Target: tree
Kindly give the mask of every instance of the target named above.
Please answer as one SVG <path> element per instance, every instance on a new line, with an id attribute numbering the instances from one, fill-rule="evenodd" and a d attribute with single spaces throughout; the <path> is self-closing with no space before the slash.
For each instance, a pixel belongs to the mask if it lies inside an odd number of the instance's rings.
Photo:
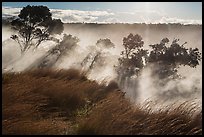
<path id="1" fill-rule="evenodd" d="M 97 40 L 96 45 L 97 47 L 102 49 L 107 48 L 107 49 L 112 48 L 113 48 L 115 47 L 114 43 L 112 43 L 110 39 L 106 38 L 107 39 L 101 39 Z"/>
<path id="2" fill-rule="evenodd" d="M 105 50 L 108 50 L 112 48 L 115 48 L 114 42 L 113 44 L 110 39 L 106 38 L 107 39 L 101 39 L 97 40 L 96 45 L 97 46 L 90 47 L 92 51 L 84 58 L 81 64 L 82 68 L 85 69 L 86 69 L 86 73 L 90 73 L 91 70 L 97 66 L 101 66 L 101 67 L 105 65 L 106 61 L 105 62 L 106 55 L 107 57 Z"/>
<path id="3" fill-rule="evenodd" d="M 143 49 L 144 41 L 143 41 L 141 36 L 137 34 L 135 35 L 134 36 L 131 32 L 128 36 L 123 38 L 123 43 L 124 49 L 121 53 L 122 58 L 121 56 L 118 60 L 119 60 L 119 66 L 116 67 L 117 69 L 118 74 L 123 75 L 123 77 L 130 77 L 134 75 L 138 76 L 140 71 L 144 66 L 145 62 L 147 59 L 147 57 L 148 51 Z"/>
<path id="4" fill-rule="evenodd" d="M 52 19 L 52 14 L 51 14 L 49 9 L 45 6 L 33 6 L 27 5 L 29 6 L 23 7 L 23 8 L 20 12 L 17 19 L 16 19 L 11 22 L 12 28 L 18 31 L 18 34 L 16 35 L 12 35 L 11 38 L 17 42 L 18 42 L 19 45 L 21 50 L 21 53 L 23 53 L 28 50 L 32 47 L 34 51 L 35 50 L 36 50 L 41 43 L 42 42 L 48 40 L 57 40 L 49 35 L 57 34 L 61 34 L 64 28 L 63 29 L 63 24 L 60 19 Z"/>
<path id="5" fill-rule="evenodd" d="M 149 45 L 152 49 L 149 56 L 147 67 L 149 64 L 153 64 L 153 66 L 151 66 L 152 74 L 160 79 L 159 81 L 155 81 L 155 86 L 158 85 L 161 87 L 165 87 L 168 83 L 170 81 L 178 81 L 184 78 L 185 78 L 178 73 L 178 70 L 180 66 L 186 66 L 186 65 L 191 67 L 194 68 L 198 65 L 199 65 L 199 61 L 201 60 L 201 54 L 198 49 L 199 48 L 185 48 L 184 45 L 188 43 L 186 42 L 181 45 L 178 43 L 180 39 L 174 39 L 171 44 L 167 44 L 169 43 L 169 39 L 168 38 L 164 38 L 160 43 L 160 44 Z M 196 87 L 192 87 L 191 91 L 185 92 L 180 92 L 179 87 L 179 85 L 175 84 L 174 85 L 174 86 L 170 88 L 161 88 L 163 91 L 158 94 L 162 99 L 167 100 L 177 97 L 181 97 L 185 98 L 186 97 L 190 97 L 190 95 L 194 94 L 199 91 Z"/>
<path id="6" fill-rule="evenodd" d="M 179 74 L 177 74 L 177 73 L 179 66 L 183 65 L 183 66 L 187 65 L 191 67 L 196 67 L 201 59 L 201 54 L 198 49 L 199 48 L 192 48 L 188 49 L 183 46 L 188 43 L 186 42 L 181 45 L 177 42 L 179 42 L 179 39 L 174 39 L 169 47 L 167 45 L 169 41 L 169 39 L 167 38 L 165 38 L 161 40 L 160 44 L 149 45 L 152 49 L 148 58 L 148 63 L 155 64 L 156 64 L 157 67 L 153 70 L 155 71 L 154 74 L 158 74 L 159 78 L 161 79 L 170 77 L 171 78 L 179 78 Z"/>
<path id="7" fill-rule="evenodd" d="M 198 49 L 199 48 L 185 48 L 184 45 L 188 43 L 186 42 L 181 45 L 178 43 L 180 39 L 174 39 L 170 45 L 169 44 L 169 39 L 167 38 L 162 39 L 160 43 L 158 44 L 148 45 L 151 47 L 150 51 L 148 50 L 143 49 L 144 42 L 143 41 L 141 36 L 137 34 L 136 35 L 130 34 L 126 37 L 124 37 L 123 42 L 124 49 L 121 53 L 121 57 L 118 60 L 120 65 L 116 66 L 116 71 L 118 75 L 117 79 L 120 86 L 123 89 L 127 87 L 130 89 L 134 89 L 133 93 L 136 94 L 135 89 L 137 88 L 138 80 L 141 70 L 142 70 L 146 67 L 147 67 L 151 66 L 152 74 L 152 75 L 157 76 L 161 79 L 160 81 L 156 81 L 155 85 L 165 86 L 169 80 L 182 78 L 179 76 L 178 72 L 178 68 L 182 65 L 187 65 L 194 68 L 198 65 L 199 65 L 199 61 L 201 60 L 201 54 Z M 174 93 L 177 93 L 176 89 Z"/>
<path id="8" fill-rule="evenodd" d="M 135 35 L 134 36 L 131 32 L 128 36 L 123 38 L 123 45 L 124 49 L 121 53 L 121 57 L 118 59 L 119 63 L 119 65 L 118 66 L 114 66 L 116 67 L 116 71 L 118 75 L 117 80 L 118 81 L 121 88 L 123 89 L 127 87 L 129 87 L 129 89 L 133 89 L 135 90 L 135 87 L 138 83 L 137 78 L 140 74 L 141 70 L 144 68 L 146 60 L 147 60 L 148 51 L 143 48 L 144 42 L 141 36 L 137 34 Z M 131 90 L 132 94 L 135 98 L 137 95 L 137 93 L 136 92 L 132 90 Z"/>
<path id="9" fill-rule="evenodd" d="M 124 49 L 121 53 L 121 57 L 119 59 L 119 66 L 117 66 L 117 71 L 119 75 L 123 75 L 123 77 L 130 77 L 134 75 L 137 76 L 141 73 L 138 73 L 148 64 L 154 64 L 156 67 L 152 70 L 154 70 L 154 74 L 158 74 L 160 79 L 167 78 L 167 77 L 178 78 L 179 76 L 177 73 L 179 66 L 183 65 L 187 65 L 191 67 L 196 67 L 201 59 L 201 54 L 198 49 L 199 48 L 190 48 L 188 49 L 183 46 L 188 43 L 186 42 L 181 45 L 178 43 L 180 39 L 174 39 L 170 45 L 171 46 L 167 46 L 169 42 L 169 38 L 163 38 L 159 44 L 148 45 L 152 48 L 151 49 L 149 53 L 148 50 L 143 49 L 144 42 L 143 42 L 142 38 L 139 34 L 134 35 L 130 33 L 127 37 L 124 37 L 123 42 Z"/>
<path id="10" fill-rule="evenodd" d="M 61 59 L 72 51 L 78 46 L 79 38 L 71 35 L 64 34 L 63 39 L 55 46 L 48 51 L 45 55 L 38 59 L 27 68 L 26 70 L 34 69 L 39 68 L 48 68 L 52 67 Z"/>

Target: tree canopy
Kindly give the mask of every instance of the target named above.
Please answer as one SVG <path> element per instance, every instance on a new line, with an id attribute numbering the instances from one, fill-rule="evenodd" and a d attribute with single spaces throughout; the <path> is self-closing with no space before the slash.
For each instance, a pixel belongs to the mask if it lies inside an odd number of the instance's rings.
<path id="1" fill-rule="evenodd" d="M 52 15 L 50 12 L 49 8 L 48 8 L 45 6 L 33 6 L 27 5 L 29 6 L 23 7 L 23 8 L 20 12 L 17 19 L 16 19 L 11 22 L 12 28 L 18 31 L 18 34 L 16 35 L 12 35 L 11 38 L 18 42 L 19 46 L 20 44 L 21 53 L 23 53 L 32 47 L 34 48 L 32 49 L 37 49 L 41 42 L 48 40 L 54 40 L 54 38 L 50 37 L 50 35 L 57 34 L 61 34 L 64 28 L 63 29 L 63 24 L 60 19 L 52 19 Z"/>
<path id="2" fill-rule="evenodd" d="M 186 42 L 181 45 L 178 43 L 180 39 L 174 39 L 170 45 L 168 46 L 169 42 L 169 38 L 163 38 L 159 44 L 148 45 L 152 48 L 151 49 L 150 51 L 143 48 L 144 42 L 139 34 L 134 35 L 131 33 L 126 37 L 124 37 L 123 42 L 124 49 L 121 53 L 121 57 L 117 60 L 119 60 L 119 66 L 117 66 L 117 70 L 118 74 L 123 75 L 123 77 L 130 77 L 134 75 L 137 76 L 141 73 L 139 73 L 142 69 L 150 64 L 156 64 L 157 67 L 153 68 L 154 74 L 158 74 L 159 78 L 165 78 L 169 77 L 176 78 L 180 75 L 177 74 L 178 67 L 182 65 L 187 65 L 191 67 L 196 67 L 201 59 L 201 53 L 200 53 L 198 48 L 185 48 L 184 45 L 188 43 Z"/>
<path id="3" fill-rule="evenodd" d="M 143 48 L 144 42 L 141 36 L 137 34 L 135 35 L 134 36 L 131 32 L 128 36 L 123 38 L 123 45 L 124 49 L 121 53 L 121 57 L 119 59 L 119 66 L 117 67 L 117 71 L 119 74 L 123 74 L 125 76 L 129 77 L 135 75 L 139 75 L 140 70 L 143 68 L 145 63 L 144 63 L 147 58 L 148 51 Z"/>
<path id="4" fill-rule="evenodd" d="M 196 67 L 201 59 L 201 54 L 198 49 L 199 48 L 185 48 L 184 45 L 188 43 L 186 42 L 181 45 L 177 42 L 179 42 L 179 39 L 174 39 L 170 45 L 168 47 L 169 39 L 167 38 L 165 38 L 161 40 L 160 44 L 149 45 L 152 49 L 148 58 L 148 63 L 153 63 L 161 67 L 156 67 L 158 68 L 156 72 L 155 73 L 159 74 L 160 79 L 161 78 L 165 78 L 170 76 L 175 77 L 175 78 L 179 76 L 177 73 L 177 69 L 182 65 L 184 66 L 187 65 L 191 67 Z"/>

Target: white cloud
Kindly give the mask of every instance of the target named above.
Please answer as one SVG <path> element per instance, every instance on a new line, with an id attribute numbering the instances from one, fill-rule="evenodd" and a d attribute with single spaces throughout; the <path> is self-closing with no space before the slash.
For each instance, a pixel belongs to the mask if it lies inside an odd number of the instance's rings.
<path id="1" fill-rule="evenodd" d="M 64 22 L 99 22 L 98 18 L 99 19 L 101 17 L 106 17 L 114 15 L 114 13 L 105 11 L 88 11 L 72 10 L 65 10 L 55 9 L 51 9 L 52 15 L 53 13 L 53 18 L 59 18 Z"/>
<path id="2" fill-rule="evenodd" d="M 155 22 L 158 23 L 174 23 L 189 24 L 202 24 L 202 20 L 197 20 L 185 19 L 181 19 L 174 17 L 173 18 L 169 17 L 163 17 L 159 20 Z"/>
<path id="3" fill-rule="evenodd" d="M 21 8 L 16 8 L 6 7 L 2 7 L 2 18 L 6 17 L 17 16 L 18 16 L 18 15 L 20 12 Z"/>
<path id="4" fill-rule="evenodd" d="M 128 17 L 130 22 L 134 22 L 151 23 L 155 24 L 160 23 L 173 23 L 190 24 L 202 24 L 202 20 L 185 19 L 181 19 L 176 17 L 168 17 L 166 13 L 161 11 L 151 10 L 137 10 L 133 12 L 119 12 L 121 18 Z"/>
<path id="5" fill-rule="evenodd" d="M 121 22 L 119 19 L 110 17 L 110 18 L 105 19 L 104 22 L 100 22 L 103 23 L 116 23 Z"/>
<path id="6" fill-rule="evenodd" d="M 202 24 L 202 20 L 185 19 L 181 19 L 176 17 L 169 17 L 163 12 L 155 10 L 137 10 L 130 12 L 114 12 L 110 10 L 106 11 L 93 11 L 89 10 L 85 11 L 79 10 L 70 10 L 54 9 L 50 9 L 50 10 L 52 14 L 53 18 L 57 18 L 61 19 L 64 23 L 71 22 L 84 22 L 91 23 L 89 22 L 106 23 L 118 23 L 116 22 L 125 23 L 172 23 L 191 24 Z M 3 5 L 2 10 L 2 18 L 6 17 L 17 16 L 22 8 L 18 8 L 4 7 Z"/>

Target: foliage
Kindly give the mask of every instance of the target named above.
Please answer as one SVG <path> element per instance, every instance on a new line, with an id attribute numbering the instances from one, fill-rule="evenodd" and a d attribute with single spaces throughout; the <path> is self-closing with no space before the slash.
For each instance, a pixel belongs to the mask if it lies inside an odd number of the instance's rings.
<path id="1" fill-rule="evenodd" d="M 76 47 L 78 42 L 79 42 L 79 38 L 76 37 L 69 34 L 70 35 L 64 34 L 63 38 L 59 43 L 59 44 L 49 51 L 49 52 L 53 54 L 57 52 L 59 52 L 61 54 L 71 50 Z"/>
<path id="2" fill-rule="evenodd" d="M 145 61 L 147 60 L 147 56 L 148 52 L 147 50 L 143 49 L 144 41 L 143 41 L 141 36 L 137 34 L 135 35 L 134 36 L 131 32 L 127 37 L 124 37 L 123 41 L 124 51 L 121 52 L 121 57 L 117 60 L 119 60 L 119 66 L 117 66 L 117 70 L 118 74 L 122 74 L 126 77 L 130 77 L 134 75 L 138 76 L 140 71 L 144 66 Z"/>
<path id="3" fill-rule="evenodd" d="M 105 65 L 106 51 L 107 50 L 112 49 L 110 48 L 115 48 L 114 42 L 113 44 L 111 41 L 112 40 L 105 38 L 107 39 L 101 39 L 97 40 L 96 45 L 97 46 L 93 47 L 92 52 L 89 53 L 83 60 L 81 64 L 81 65 L 83 68 L 87 68 L 87 72 L 85 73 L 89 73 L 93 68 L 97 66 L 101 66 L 101 68 L 104 64 Z"/>
<path id="4" fill-rule="evenodd" d="M 69 34 L 70 35 L 64 34 L 63 38 L 62 39 L 57 45 L 52 48 L 42 57 L 38 59 L 33 63 L 25 70 L 28 70 L 38 68 L 46 68 L 50 67 L 50 68 L 54 66 L 57 62 L 59 60 L 66 55 L 75 49 L 78 45 L 79 39 L 76 37 Z"/>
<path id="5" fill-rule="evenodd" d="M 142 47 L 143 47 L 144 43 L 141 36 L 137 34 L 135 35 L 134 36 L 131 32 L 128 36 L 123 38 L 123 45 L 125 49 L 125 51 L 121 53 L 123 54 L 121 55 L 125 55 L 127 59 L 131 59 L 132 55 L 133 57 L 134 52 L 135 52 Z"/>
<path id="6" fill-rule="evenodd" d="M 171 44 L 170 46 L 166 46 L 169 41 L 169 39 L 167 38 L 165 38 L 161 40 L 160 44 L 148 45 L 152 48 L 152 52 L 151 50 L 148 60 L 148 63 L 154 63 L 158 66 L 155 73 L 159 74 L 159 78 L 166 78 L 170 76 L 174 78 L 177 78 L 179 75 L 177 73 L 179 66 L 184 65 L 184 66 L 187 65 L 191 67 L 196 67 L 201 59 L 201 54 L 198 49 L 198 48 L 193 49 L 193 48 L 188 49 L 183 46 L 188 43 L 186 42 L 181 45 L 177 42 L 179 42 L 179 39 L 174 39 Z"/>
<path id="7" fill-rule="evenodd" d="M 142 48 L 144 44 L 144 43 L 141 36 L 137 34 L 136 35 L 130 34 L 126 37 L 124 37 L 123 42 L 124 49 L 121 53 L 121 57 L 117 60 L 119 60 L 119 66 L 117 66 L 117 72 L 124 77 L 138 76 L 140 71 L 149 64 L 155 64 L 154 74 L 158 74 L 160 79 L 161 78 L 165 78 L 169 77 L 174 78 L 178 78 L 179 76 L 177 73 L 177 69 L 182 65 L 187 65 L 191 67 L 196 67 L 201 59 L 201 54 L 198 49 L 199 48 L 190 48 L 188 49 L 183 46 L 188 43 L 186 42 L 181 45 L 178 43 L 180 39 L 174 39 L 171 44 L 170 46 L 166 46 L 169 42 L 169 38 L 163 38 L 159 44 L 148 45 L 151 47 L 151 50 L 149 51 Z"/>
<path id="8" fill-rule="evenodd" d="M 21 50 L 21 53 L 23 53 L 32 47 L 34 48 L 32 49 L 37 49 L 41 42 L 48 40 L 52 40 L 55 38 L 50 37 L 50 35 L 55 34 L 61 34 L 64 28 L 63 29 L 63 24 L 60 19 L 52 19 L 52 14 L 51 14 L 49 9 L 45 6 L 33 6 L 27 5 L 29 6 L 24 7 L 20 12 L 17 19 L 16 19 L 11 22 L 12 28 L 18 31 L 18 35 L 12 35 L 11 38 L 17 42 L 18 42 L 19 45 Z"/>
<path id="9" fill-rule="evenodd" d="M 109 49 L 110 48 L 114 48 L 115 47 L 114 43 L 112 43 L 110 39 L 106 38 L 107 39 L 101 39 L 97 40 L 96 45 L 97 46 L 101 48 L 104 48 L 102 47 Z"/>

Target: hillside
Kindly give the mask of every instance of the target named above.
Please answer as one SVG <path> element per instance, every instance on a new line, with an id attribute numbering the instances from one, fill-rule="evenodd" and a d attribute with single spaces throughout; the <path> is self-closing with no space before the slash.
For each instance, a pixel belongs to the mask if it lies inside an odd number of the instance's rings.
<path id="1" fill-rule="evenodd" d="M 83 134 L 102 134 L 119 135 L 124 134 L 139 135 L 143 134 L 148 135 L 153 135 L 182 134 L 189 135 L 202 134 L 202 112 L 194 114 L 196 107 L 189 102 L 186 102 L 175 108 L 171 107 L 171 109 L 154 111 L 145 104 L 141 106 L 132 104 L 125 98 L 124 93 L 120 90 L 115 82 L 110 82 L 107 86 L 104 84 L 99 84 L 95 81 L 91 81 L 82 73 L 74 69 L 64 70 L 39 69 L 33 71 L 17 73 L 6 73 L 2 74 L 2 125 L 2 134 L 37 134 L 48 135 Z"/>

